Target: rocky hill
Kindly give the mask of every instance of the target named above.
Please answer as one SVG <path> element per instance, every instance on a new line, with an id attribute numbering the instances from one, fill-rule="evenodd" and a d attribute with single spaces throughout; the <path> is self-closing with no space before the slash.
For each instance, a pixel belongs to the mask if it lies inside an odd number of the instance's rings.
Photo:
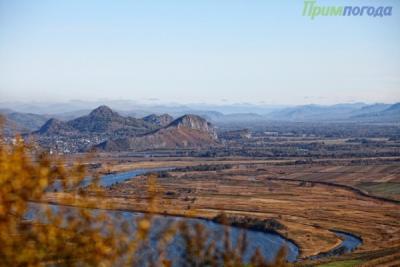
<path id="1" fill-rule="evenodd" d="M 97 148 L 108 151 L 142 150 L 153 149 L 159 149 L 168 148 L 172 149 L 179 148 L 200 148 L 209 147 L 217 144 L 218 137 L 214 128 L 211 124 L 201 117 L 194 115 L 185 115 L 175 120 L 168 125 L 155 131 L 149 133 L 142 136 L 137 137 L 114 139 L 108 140 L 98 145 Z"/>
<path id="2" fill-rule="evenodd" d="M 135 135 L 144 133 L 160 128 L 156 125 L 136 118 L 122 116 L 115 112 L 107 106 L 100 106 L 87 115 L 65 122 L 53 118 L 47 121 L 38 131 L 34 132 L 35 134 L 46 135 L 70 135 L 70 133 L 92 135 L 97 134 L 113 136 L 113 135 L 130 134 Z"/>
<path id="3" fill-rule="evenodd" d="M 77 118 L 68 122 L 68 125 L 82 133 L 107 133 L 111 134 L 117 132 L 133 133 L 136 134 L 145 132 L 156 128 L 156 126 L 150 123 L 148 123 L 142 120 L 130 117 L 124 117 L 115 112 L 107 106 L 100 106 L 94 110 L 88 115 Z"/>
<path id="4" fill-rule="evenodd" d="M 92 111 L 87 115 L 71 120 L 65 122 L 54 118 L 47 121 L 39 130 L 32 132 L 42 147 L 57 151 L 63 153 L 68 153 L 85 151 L 98 144 L 107 140 L 142 135 L 160 128 L 159 126 L 145 121 L 141 119 L 137 119 L 132 117 L 125 117 L 120 115 L 116 112 L 106 106 L 100 106 Z"/>
<path id="5" fill-rule="evenodd" d="M 124 117 L 106 106 L 100 106 L 87 115 L 65 122 L 54 118 L 49 120 L 38 130 L 32 133 L 38 140 L 41 146 L 47 148 L 65 153 L 84 151 L 96 147 L 109 151 L 136 150 L 141 150 L 163 148 L 178 148 L 201 147 L 216 144 L 217 136 L 213 126 L 204 119 L 195 115 L 185 115 L 173 121 L 171 116 L 167 114 L 159 115 L 151 115 L 141 119 L 130 117 Z"/>
<path id="6" fill-rule="evenodd" d="M 168 114 L 156 115 L 157 114 L 152 114 L 143 118 L 142 117 L 143 121 L 156 125 L 160 126 L 158 127 L 163 127 L 168 125 L 169 124 L 173 121 L 173 117 Z"/>
<path id="7" fill-rule="evenodd" d="M 66 122 L 65 122 L 52 118 L 47 121 L 39 130 L 34 132 L 34 134 L 43 135 L 65 135 L 78 134 L 78 131 L 72 127 Z"/>
<path id="8" fill-rule="evenodd" d="M 167 129 L 187 129 L 196 130 L 200 132 L 209 134 L 211 138 L 217 139 L 217 136 L 214 128 L 211 123 L 207 122 L 206 120 L 199 116 L 195 115 L 185 115 L 170 123 L 166 128 Z"/>

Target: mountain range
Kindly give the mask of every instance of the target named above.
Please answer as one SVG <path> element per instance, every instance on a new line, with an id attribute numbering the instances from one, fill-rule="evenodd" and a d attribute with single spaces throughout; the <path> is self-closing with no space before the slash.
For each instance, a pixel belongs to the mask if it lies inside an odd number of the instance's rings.
<path id="1" fill-rule="evenodd" d="M 157 126 L 144 120 L 131 117 L 125 117 L 120 115 L 107 106 L 100 106 L 92 111 L 87 115 L 83 116 L 67 121 L 63 121 L 53 118 L 47 121 L 39 130 L 34 132 L 34 134 L 45 135 L 63 135 L 86 134 L 97 135 L 95 134 L 106 135 L 117 135 L 142 134 L 157 128 Z"/>
<path id="2" fill-rule="evenodd" d="M 52 118 L 48 120 L 37 130 L 31 133 L 39 142 L 43 147 L 59 151 L 68 152 L 74 152 L 83 151 L 94 148 L 110 151 L 145 150 L 149 149 L 168 148 L 172 149 L 179 148 L 187 148 L 202 147 L 216 145 L 218 138 L 213 125 L 200 116 L 194 115 L 185 115 L 173 120 L 173 117 L 167 114 L 157 115 L 153 114 L 140 119 L 127 116 L 123 116 L 104 105 L 95 109 L 88 114 L 68 121 L 62 121 L 58 119 Z"/>
<path id="3" fill-rule="evenodd" d="M 303 122 L 312 121 L 324 121 L 347 122 L 351 121 L 356 122 L 400 122 L 400 114 L 399 103 L 393 105 L 385 104 L 378 104 L 368 105 L 361 103 L 356 103 L 354 104 L 340 104 L 329 106 L 310 105 L 298 106 L 284 109 L 273 112 L 265 116 L 266 118 L 279 121 L 279 120 Z"/>
<path id="4" fill-rule="evenodd" d="M 240 104 L 220 106 L 214 105 L 195 105 L 190 107 L 181 105 L 171 106 L 142 106 L 132 107 L 129 101 L 111 102 L 121 108 L 116 112 L 104 106 L 95 112 L 87 108 L 92 106 L 93 102 L 76 102 L 57 105 L 24 104 L 16 104 L 13 110 L 11 104 L 0 103 L 0 112 L 6 119 L 5 132 L 11 135 L 17 132 L 25 134 L 39 129 L 48 119 L 53 118 L 39 133 L 43 134 L 45 130 L 50 132 L 53 127 L 73 134 L 78 127 L 80 132 L 102 132 L 106 130 L 115 131 L 116 135 L 124 136 L 127 132 L 135 134 L 145 133 L 168 125 L 175 118 L 188 114 L 197 115 L 217 125 L 248 123 L 261 123 L 271 121 L 316 122 L 351 122 L 374 123 L 400 123 L 400 103 L 392 104 L 379 103 L 370 105 L 363 103 L 340 104 L 327 106 L 317 105 L 306 105 L 289 107 L 277 106 L 262 106 L 246 104 Z M 93 120 L 97 121 L 95 125 L 91 124 Z M 52 114 L 50 109 L 54 109 Z"/>
<path id="5" fill-rule="evenodd" d="M 400 103 L 398 103 L 388 106 L 383 104 L 365 107 L 368 112 L 364 112 L 360 114 L 358 114 L 352 117 L 353 120 L 355 120 L 367 122 L 400 122 Z"/>

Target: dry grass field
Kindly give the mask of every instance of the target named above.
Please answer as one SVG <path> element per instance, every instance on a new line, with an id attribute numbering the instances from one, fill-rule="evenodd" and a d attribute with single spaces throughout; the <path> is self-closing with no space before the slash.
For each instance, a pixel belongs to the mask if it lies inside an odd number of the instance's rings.
<path id="1" fill-rule="evenodd" d="M 300 247 L 302 259 L 332 249 L 342 241 L 331 230 L 345 231 L 361 237 L 364 243 L 351 255 L 360 255 L 376 261 L 383 257 L 393 257 L 392 263 L 397 261 L 399 255 L 394 252 L 400 249 L 400 206 L 396 202 L 373 197 L 374 195 L 383 196 L 396 200 L 400 195 L 396 188 L 389 194 L 383 194 L 378 190 L 367 190 L 362 186 L 369 184 L 385 185 L 389 183 L 398 184 L 400 180 L 400 168 L 396 162 L 372 165 L 352 164 L 348 161 L 334 161 L 330 164 L 325 162 L 295 165 L 293 160 L 279 160 L 275 161 L 261 160 L 223 159 L 216 160 L 172 159 L 165 161 L 152 161 L 120 162 L 111 167 L 111 171 L 121 171 L 130 169 L 192 166 L 202 164 L 231 164 L 232 168 L 215 171 L 170 171 L 168 176 L 157 178 L 157 189 L 158 195 L 157 212 L 163 214 L 198 217 L 211 219 L 222 213 L 232 216 L 245 216 L 251 218 L 265 219 L 272 218 L 277 220 L 286 227 L 278 232 L 296 243 Z M 141 176 L 106 189 L 106 193 L 99 206 L 125 210 L 148 211 L 148 177 Z M 49 201 L 60 201 L 62 193 L 52 193 L 47 196 Z M 366 194 L 362 194 L 353 188 L 365 190 Z M 355 260 L 350 256 L 351 261 L 359 263 L 364 261 Z M 368 255 L 377 255 L 375 258 Z"/>
<path id="2" fill-rule="evenodd" d="M 315 182 L 324 182 L 345 185 L 360 189 L 371 195 L 380 196 L 391 199 L 400 200 L 400 164 L 393 163 L 391 164 L 357 165 L 336 165 L 332 166 L 324 164 L 308 164 L 288 166 L 276 166 L 265 168 L 263 172 L 267 177 L 274 178 L 312 181 Z"/>

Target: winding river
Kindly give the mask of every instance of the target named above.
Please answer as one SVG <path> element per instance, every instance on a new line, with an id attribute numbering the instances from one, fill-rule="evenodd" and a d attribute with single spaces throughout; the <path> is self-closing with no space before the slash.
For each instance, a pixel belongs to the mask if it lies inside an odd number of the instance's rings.
<path id="1" fill-rule="evenodd" d="M 292 242 L 277 234 L 272 233 L 268 233 L 235 227 L 228 227 L 232 240 L 233 244 L 236 243 L 240 235 L 245 231 L 247 243 L 248 243 L 245 257 L 248 261 L 258 247 L 265 258 L 273 260 L 275 256 L 281 247 L 286 246 L 287 250 L 287 260 L 293 262 L 299 257 L 299 248 Z M 157 216 L 155 219 L 155 223 L 161 227 L 166 224 L 172 221 L 184 220 L 190 224 L 201 224 L 210 232 L 214 240 L 222 240 L 221 233 L 223 233 L 226 226 L 207 220 L 191 218 L 187 218 L 171 216 Z M 117 183 L 120 183 L 138 176 L 149 173 L 170 170 L 174 168 L 156 168 L 152 169 L 139 169 L 131 171 L 105 175 L 101 177 L 99 182 L 103 186 L 110 186 Z M 170 251 L 173 255 L 177 255 L 181 249 L 179 243 L 175 241 L 171 244 Z M 129 218 L 133 216 L 139 216 L 141 213 L 130 212 L 121 212 L 124 217 Z"/>
<path id="2" fill-rule="evenodd" d="M 293 262 L 297 260 L 299 256 L 299 248 L 291 241 L 286 239 L 278 234 L 268 232 L 263 232 L 229 226 L 228 229 L 230 232 L 233 244 L 235 244 L 243 230 L 246 235 L 247 244 L 247 249 L 245 255 L 245 260 L 249 260 L 257 248 L 268 260 L 273 260 L 281 247 L 284 246 L 287 248 L 287 260 Z M 222 245 L 221 233 L 223 233 L 226 226 L 224 226 L 208 220 L 170 216 L 160 216 L 154 218 L 155 231 L 161 228 L 165 225 L 174 221 L 183 220 L 190 224 L 199 224 L 203 225 L 215 240 L 219 240 L 217 246 Z M 118 173 L 105 175 L 100 178 L 100 184 L 107 187 L 117 183 L 123 182 L 138 176 L 149 173 L 173 169 L 171 168 L 157 168 L 155 169 L 141 169 Z M 339 246 L 328 252 L 318 254 L 316 257 L 323 257 L 341 254 L 353 251 L 362 243 L 361 239 L 345 232 L 334 231 L 343 241 Z M 135 222 L 134 218 L 141 215 L 141 213 L 124 211 L 107 211 L 112 215 L 122 216 L 130 221 Z M 178 241 L 174 240 L 168 248 L 168 252 L 172 257 L 177 258 L 183 249 Z M 87 183 L 91 183 L 88 179 Z"/>

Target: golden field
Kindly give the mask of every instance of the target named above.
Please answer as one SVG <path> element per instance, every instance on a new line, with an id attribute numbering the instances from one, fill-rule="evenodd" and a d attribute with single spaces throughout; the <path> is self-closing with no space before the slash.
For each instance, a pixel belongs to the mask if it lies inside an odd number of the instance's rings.
<path id="1" fill-rule="evenodd" d="M 184 216 L 192 216 L 211 219 L 222 213 L 234 216 L 242 216 L 261 219 L 274 218 L 284 225 L 285 229 L 278 231 L 284 236 L 294 241 L 301 248 L 301 259 L 332 249 L 342 241 L 331 230 L 345 231 L 361 237 L 364 242 L 352 255 L 372 255 L 376 253 L 381 257 L 380 251 L 389 251 L 396 262 L 397 256 L 392 252 L 400 248 L 400 205 L 391 199 L 397 200 L 400 195 L 394 194 L 387 200 L 373 197 L 375 192 L 365 192 L 359 185 L 367 182 L 371 183 L 398 183 L 400 179 L 400 169 L 395 162 L 378 163 L 365 165 L 352 163 L 345 160 L 294 165 L 292 160 L 279 160 L 275 161 L 261 160 L 225 159 L 220 160 L 171 159 L 167 160 L 148 160 L 129 162 L 114 162 L 115 165 L 107 164 L 108 171 L 122 171 L 130 169 L 193 166 L 203 164 L 230 164 L 232 168 L 215 171 L 170 171 L 168 177 L 159 177 L 156 182 L 158 195 L 157 212 L 161 214 Z M 141 176 L 106 189 L 104 198 L 97 200 L 98 207 L 137 211 L 148 211 L 148 177 Z M 46 201 L 56 202 L 66 201 L 66 193 L 49 193 Z M 380 191 L 377 196 L 382 196 Z"/>

